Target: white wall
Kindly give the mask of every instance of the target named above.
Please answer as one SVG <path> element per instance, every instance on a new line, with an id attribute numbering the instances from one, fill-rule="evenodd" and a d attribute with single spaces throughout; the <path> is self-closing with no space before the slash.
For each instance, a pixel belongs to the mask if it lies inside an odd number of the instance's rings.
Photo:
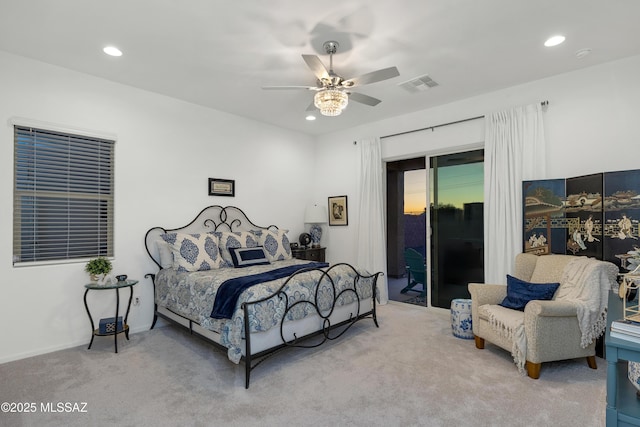
<path id="1" fill-rule="evenodd" d="M 178 227 L 187 223 L 203 208 L 212 204 L 240 206 L 257 225 L 275 224 L 291 230 L 290 235 L 297 236 L 302 230 L 305 204 L 313 202 L 307 191 L 311 184 L 306 166 L 314 154 L 313 138 L 259 123 L 16 56 L 0 53 L 0 139 L 0 198 L 5 201 L 0 207 L 0 231 L 6 238 L 0 245 L 0 271 L 2 294 L 0 298 L 0 322 L 3 326 L 0 362 L 6 361 L 77 345 L 87 345 L 90 338 L 90 327 L 83 303 L 84 284 L 88 281 L 83 264 L 74 264 L 17 268 L 12 266 L 13 135 L 9 120 L 14 116 L 71 127 L 117 134 L 115 193 L 115 250 L 114 273 L 124 273 L 141 281 L 134 287 L 135 295 L 141 297 L 141 306 L 132 308 L 129 320 L 133 333 L 150 327 L 153 312 L 152 284 L 143 274 L 157 271 L 146 255 L 143 242 L 145 231 L 154 226 Z M 111 317 L 115 308 L 115 293 L 111 291 L 90 291 L 90 301 L 97 317 Z M 236 198 L 207 196 L 208 177 L 236 179 Z"/>
<path id="2" fill-rule="evenodd" d="M 640 55 L 625 59 L 471 98 L 439 107 L 323 136 L 318 139 L 317 164 L 317 179 L 314 190 L 317 199 L 334 195 L 347 194 L 349 198 L 349 227 L 328 227 L 322 241 L 328 245 L 328 256 L 331 261 L 342 260 L 353 262 L 356 258 L 356 223 L 358 219 L 358 153 L 353 141 L 363 138 L 388 135 L 483 115 L 515 106 L 548 100 L 550 104 L 544 116 L 547 140 L 546 178 L 574 177 L 592 173 L 621 170 L 640 169 L 640 70 Z M 484 119 L 459 124 L 382 140 L 382 156 L 385 161 L 422 156 L 476 146 L 484 140 Z M 430 96 L 428 91 L 413 96 Z"/>

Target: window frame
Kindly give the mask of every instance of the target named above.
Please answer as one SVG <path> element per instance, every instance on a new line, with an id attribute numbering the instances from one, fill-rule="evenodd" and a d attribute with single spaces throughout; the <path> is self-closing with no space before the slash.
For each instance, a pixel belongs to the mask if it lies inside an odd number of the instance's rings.
<path id="1" fill-rule="evenodd" d="M 14 159 L 13 170 L 13 267 L 53 264 L 65 264 L 85 262 L 89 259 L 101 256 L 114 259 L 115 164 L 115 144 L 117 140 L 114 134 L 61 126 L 54 124 L 14 118 L 10 120 L 13 136 Z M 52 178 L 38 179 L 37 172 L 43 173 L 45 166 L 37 167 L 38 154 L 36 149 L 46 141 L 54 151 L 47 150 L 43 158 L 54 161 Z M 52 230 L 56 233 L 51 240 L 53 244 L 53 254 L 47 254 L 37 247 L 38 237 Z M 78 159 L 74 157 L 80 153 L 81 161 L 89 161 L 88 166 L 82 170 L 83 174 L 89 173 L 89 178 L 77 174 Z M 25 238 L 22 227 L 26 218 L 32 222 L 33 236 Z M 52 222 L 47 223 L 44 212 L 36 210 L 37 206 L 53 208 Z M 32 197 L 29 206 L 34 212 L 24 214 L 27 207 L 21 203 L 26 198 Z M 22 246 L 26 240 L 33 248 L 26 258 Z M 93 249 L 84 242 L 92 239 L 99 241 Z M 78 212 L 89 213 L 83 221 L 78 221 Z M 85 222 L 89 228 L 78 227 L 79 222 Z M 42 183 L 54 186 L 51 188 L 42 188 Z M 46 230 L 38 229 L 43 225 L 51 226 Z M 67 225 L 56 220 L 66 219 Z M 88 208 L 86 203 L 95 205 Z M 32 174 L 24 176 L 25 171 Z M 62 185 L 60 177 L 65 181 Z"/>

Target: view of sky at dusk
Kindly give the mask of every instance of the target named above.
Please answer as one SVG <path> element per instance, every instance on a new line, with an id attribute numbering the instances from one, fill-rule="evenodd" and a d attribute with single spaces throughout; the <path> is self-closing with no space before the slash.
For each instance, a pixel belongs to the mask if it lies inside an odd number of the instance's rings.
<path id="1" fill-rule="evenodd" d="M 462 209 L 464 203 L 477 202 L 483 202 L 483 162 L 473 163 L 439 168 L 439 177 L 438 188 L 439 204 L 450 204 Z M 414 214 L 423 213 L 427 205 L 426 200 L 426 170 L 406 171 L 404 183 L 405 187 L 404 204 L 404 212 Z"/>

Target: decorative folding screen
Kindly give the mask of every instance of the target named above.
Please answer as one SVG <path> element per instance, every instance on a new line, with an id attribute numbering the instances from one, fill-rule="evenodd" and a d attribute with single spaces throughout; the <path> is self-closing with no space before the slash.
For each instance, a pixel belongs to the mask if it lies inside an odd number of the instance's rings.
<path id="1" fill-rule="evenodd" d="M 625 272 L 627 267 L 626 260 L 628 251 L 640 247 L 639 233 L 640 205 L 640 169 L 630 171 L 610 172 L 604 174 L 604 254 L 604 259 L 615 263 L 621 267 L 621 272 Z"/>
<path id="2" fill-rule="evenodd" d="M 523 223 L 524 227 L 523 238 L 524 247 L 523 251 L 540 255 L 552 253 L 566 253 L 566 225 L 564 208 L 565 194 L 565 179 L 555 179 L 553 180 L 523 181 Z"/>
<path id="3" fill-rule="evenodd" d="M 640 170 L 608 172 L 564 179 L 523 181 L 523 251 L 538 254 L 557 253 L 593 257 L 611 262 L 621 267 L 621 272 L 626 272 L 627 252 L 640 247 L 639 223 L 640 215 Z"/>

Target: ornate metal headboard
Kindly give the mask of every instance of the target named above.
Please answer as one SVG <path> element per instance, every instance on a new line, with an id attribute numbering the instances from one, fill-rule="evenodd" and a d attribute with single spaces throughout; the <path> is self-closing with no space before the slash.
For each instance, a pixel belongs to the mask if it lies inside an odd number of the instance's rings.
<path id="1" fill-rule="evenodd" d="M 181 227 L 170 229 L 162 227 L 155 227 L 148 230 L 145 236 L 145 246 L 148 253 L 152 260 L 161 268 L 160 255 L 157 242 L 163 242 L 161 235 L 168 232 L 177 232 L 189 234 L 205 233 L 215 231 L 255 231 L 269 229 L 278 229 L 274 224 L 266 227 L 255 225 L 240 208 L 233 206 L 225 206 L 214 205 L 205 208 L 188 224 Z"/>

